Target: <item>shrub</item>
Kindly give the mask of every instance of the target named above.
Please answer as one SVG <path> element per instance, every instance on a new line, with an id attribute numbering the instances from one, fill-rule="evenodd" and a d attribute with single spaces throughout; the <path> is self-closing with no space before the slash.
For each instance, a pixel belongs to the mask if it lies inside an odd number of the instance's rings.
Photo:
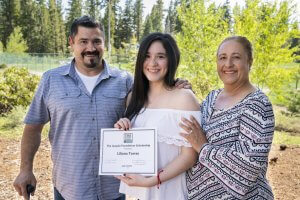
<path id="1" fill-rule="evenodd" d="M 11 67 L 4 70 L 0 76 L 0 115 L 6 113 L 10 111 L 15 107 L 20 105 L 25 107 L 29 105 L 34 94 L 34 91 L 39 81 L 39 77 L 36 75 L 30 74 L 26 68 Z"/>
<path id="2" fill-rule="evenodd" d="M 291 91 L 290 92 L 288 98 L 287 96 L 288 102 L 288 111 L 289 111 L 293 114 L 300 113 L 300 91 L 298 90 L 293 90 Z"/>
<path id="3" fill-rule="evenodd" d="M 23 124 L 23 119 L 25 115 L 26 109 L 22 106 L 15 106 L 10 112 L 6 114 L 6 123 L 4 123 L 3 128 L 10 129 L 20 126 Z"/>
<path id="4" fill-rule="evenodd" d="M 7 67 L 7 65 L 5 64 L 0 64 L 0 69 L 8 68 Z"/>
<path id="5" fill-rule="evenodd" d="M 274 105 L 275 123 L 275 130 L 280 131 L 282 131 L 291 133 L 295 133 L 300 134 L 300 125 L 299 120 L 300 122 L 300 116 L 295 115 L 291 115 L 291 113 L 287 111 L 287 110 L 285 107 L 281 107 L 277 106 Z"/>

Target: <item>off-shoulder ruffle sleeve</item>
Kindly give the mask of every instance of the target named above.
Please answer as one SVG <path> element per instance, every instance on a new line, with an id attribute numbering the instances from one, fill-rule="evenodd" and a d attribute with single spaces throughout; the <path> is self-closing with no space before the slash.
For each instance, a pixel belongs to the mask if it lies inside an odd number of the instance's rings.
<path id="1" fill-rule="evenodd" d="M 178 126 L 182 117 L 189 119 L 191 115 L 195 117 L 200 122 L 200 111 L 189 111 L 170 109 L 147 109 L 140 113 L 134 123 L 134 127 L 156 127 L 158 132 L 158 142 L 161 142 L 178 146 L 182 146 L 191 147 L 190 143 L 181 136 L 180 137 L 180 132 L 184 131 Z"/>

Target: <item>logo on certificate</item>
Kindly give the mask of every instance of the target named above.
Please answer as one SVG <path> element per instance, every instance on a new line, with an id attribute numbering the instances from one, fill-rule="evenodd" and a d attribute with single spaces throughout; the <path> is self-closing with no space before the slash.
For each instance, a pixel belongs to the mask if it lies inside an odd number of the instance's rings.
<path id="1" fill-rule="evenodd" d="M 124 134 L 124 143 L 133 143 L 133 133 L 128 132 L 130 133 L 126 132 Z"/>

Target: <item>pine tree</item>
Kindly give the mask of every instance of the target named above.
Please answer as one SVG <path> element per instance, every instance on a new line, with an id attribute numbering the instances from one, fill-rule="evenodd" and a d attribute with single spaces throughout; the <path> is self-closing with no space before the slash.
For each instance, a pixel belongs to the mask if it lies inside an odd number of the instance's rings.
<path id="1" fill-rule="evenodd" d="M 233 25 L 230 6 L 230 2 L 231 1 L 227 0 L 226 1 L 221 8 L 224 10 L 224 15 L 223 17 L 225 21 L 229 24 L 229 28 L 228 26 L 230 32 L 232 32 Z"/>
<path id="2" fill-rule="evenodd" d="M 18 20 L 19 22 L 20 16 L 20 0 L 0 0 L 0 40 L 4 46 L 5 48 L 7 43 L 8 38 L 13 31 L 15 26 L 19 25 Z"/>
<path id="3" fill-rule="evenodd" d="M 4 48 L 2 42 L 0 40 L 0 52 L 1 54 L 4 50 Z"/>
<path id="4" fill-rule="evenodd" d="M 151 15 L 147 15 L 145 21 L 144 26 L 143 37 L 144 37 L 151 33 L 152 31 L 153 33 L 153 29 Z"/>
<path id="5" fill-rule="evenodd" d="M 163 20 L 163 1 L 161 0 L 157 0 L 156 4 L 154 5 L 152 9 L 151 14 L 152 25 L 153 31 L 158 32 L 163 32 L 162 22 Z"/>
<path id="6" fill-rule="evenodd" d="M 65 35 L 62 28 L 63 26 L 62 17 L 59 9 L 61 8 L 59 7 L 58 7 L 55 0 L 49 0 L 49 6 L 48 4 L 49 10 L 49 16 L 51 20 L 50 23 L 49 28 L 50 40 L 49 47 L 49 51 L 53 53 L 60 53 L 64 52 L 65 46 L 64 48 L 65 43 L 65 39 L 64 39 L 63 35 Z"/>
<path id="7" fill-rule="evenodd" d="M 106 7 L 104 16 L 102 22 L 104 26 L 106 42 L 106 46 L 108 47 L 108 44 L 113 45 L 114 43 L 115 34 L 116 28 L 116 20 L 117 14 L 120 8 L 118 5 L 119 4 L 119 0 L 108 0 L 110 1 L 106 1 L 105 6 Z M 110 27 L 109 24 L 109 20 L 110 22 Z M 109 13 L 109 11 L 110 12 L 110 16 Z M 108 34 L 109 31 L 110 34 Z M 109 10 L 110 8 L 110 11 Z M 110 38 L 109 36 L 110 35 Z"/>
<path id="8" fill-rule="evenodd" d="M 59 29 L 58 36 L 58 52 L 63 53 L 65 53 L 67 48 L 66 49 L 67 45 L 66 45 L 68 41 L 67 40 L 65 27 L 65 23 L 63 18 L 62 1 L 63 0 L 57 0 L 57 6 L 58 24 Z"/>
<path id="9" fill-rule="evenodd" d="M 87 0 L 85 1 L 84 14 L 89 16 L 97 20 L 101 19 L 100 18 L 100 9 L 101 1 L 99 0 Z"/>
<path id="10" fill-rule="evenodd" d="M 170 3 L 167 15 L 165 21 L 165 32 L 168 33 L 172 34 L 175 33 L 176 26 L 176 22 L 178 17 L 176 9 L 176 0 L 173 4 L 173 1 L 171 0 Z"/>
<path id="11" fill-rule="evenodd" d="M 143 16 L 143 4 L 142 0 L 136 0 L 134 6 L 134 17 L 133 26 L 137 41 L 141 41 L 140 40 L 142 36 Z"/>
<path id="12" fill-rule="evenodd" d="M 82 10 L 81 1 L 79 0 L 70 0 L 68 1 L 69 7 L 70 8 L 66 9 L 68 13 L 67 14 L 66 31 L 66 36 L 68 37 L 70 33 L 70 29 L 71 25 L 75 19 L 82 16 Z"/>
<path id="13" fill-rule="evenodd" d="M 9 37 L 9 39 L 7 43 L 6 52 L 11 53 L 24 53 L 28 48 L 26 42 L 23 38 L 22 32 L 20 27 L 16 27 L 13 32 Z"/>
<path id="14" fill-rule="evenodd" d="M 38 34 L 36 40 L 35 49 L 31 51 L 33 52 L 48 53 L 50 52 L 48 48 L 49 48 L 50 39 L 49 30 L 50 21 L 49 20 L 49 14 L 47 6 L 45 0 L 38 0 L 37 3 L 37 16 L 39 16 L 36 20 L 36 26 Z"/>
<path id="15" fill-rule="evenodd" d="M 131 39 L 133 35 L 133 14 L 132 12 L 133 8 L 132 1 L 130 0 L 126 0 L 125 7 L 124 11 L 121 10 L 118 22 L 117 27 L 115 34 L 115 40 L 114 45 L 116 48 L 120 48 L 121 46 L 123 49 L 122 43 L 130 43 Z"/>
<path id="16" fill-rule="evenodd" d="M 28 47 L 28 52 L 37 52 L 37 48 L 39 44 L 37 44 L 38 38 L 40 34 L 37 21 L 40 16 L 38 18 L 37 15 L 37 5 L 35 1 L 33 0 L 22 0 L 21 3 L 22 8 L 21 11 L 20 25 L 24 39 L 26 40 Z"/>

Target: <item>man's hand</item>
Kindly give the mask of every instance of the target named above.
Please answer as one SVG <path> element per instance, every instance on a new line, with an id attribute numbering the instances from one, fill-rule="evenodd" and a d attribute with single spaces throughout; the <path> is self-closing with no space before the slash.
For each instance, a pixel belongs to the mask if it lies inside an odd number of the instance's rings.
<path id="1" fill-rule="evenodd" d="M 22 195 L 24 199 L 27 200 L 29 199 L 29 194 L 27 192 L 27 185 L 32 185 L 35 189 L 36 187 L 36 182 L 37 182 L 35 177 L 32 171 L 21 171 L 14 181 L 13 186 L 14 186 L 16 191 L 18 192 L 21 197 Z M 30 194 L 33 196 L 34 196 L 34 191 Z"/>
<path id="2" fill-rule="evenodd" d="M 186 89 L 192 89 L 192 86 L 189 81 L 184 79 L 178 78 L 175 80 L 175 87 L 179 89 L 185 88 Z"/>

